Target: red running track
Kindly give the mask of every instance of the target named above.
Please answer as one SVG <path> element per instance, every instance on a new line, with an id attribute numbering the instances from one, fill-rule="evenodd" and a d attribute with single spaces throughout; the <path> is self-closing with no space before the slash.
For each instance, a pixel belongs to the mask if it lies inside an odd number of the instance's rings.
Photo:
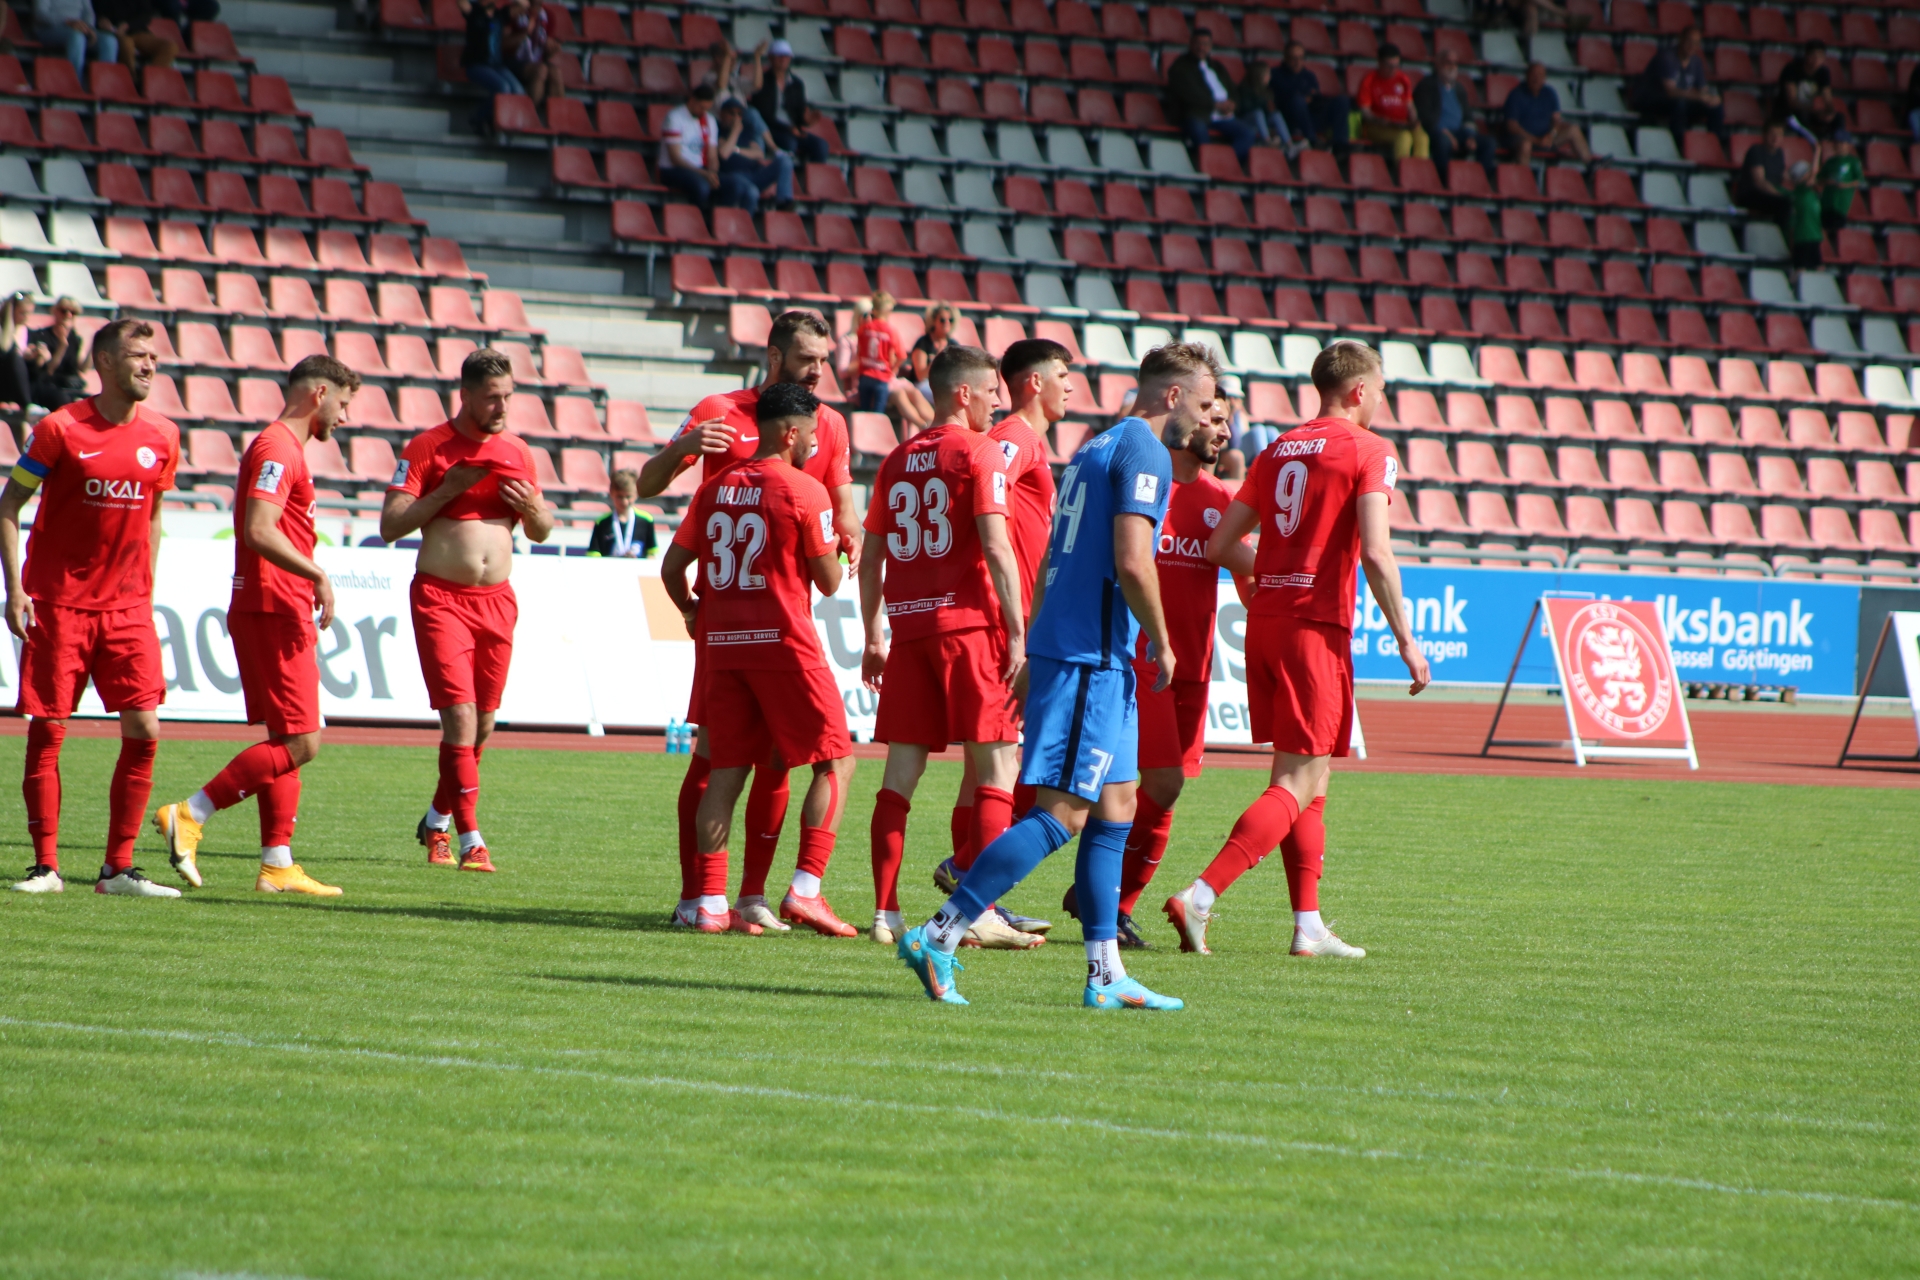
<path id="1" fill-rule="evenodd" d="M 1654 762 L 1595 762 L 1585 772 L 1593 776 L 1793 784 L 1920 788 L 1920 764 L 1834 767 L 1850 716 L 1798 708 L 1729 710 L 1689 706 L 1701 769 Z M 1356 772 L 1552 777 L 1577 776 L 1569 751 L 1502 749 L 1489 759 L 1479 755 L 1494 709 L 1490 702 L 1361 699 L 1359 708 L 1370 752 L 1368 760 L 1342 760 L 1336 768 Z M 501 730 L 489 742 L 494 747 L 597 751 L 662 752 L 665 741 L 660 733 L 614 733 L 597 739 L 576 731 Z M 1909 716 L 1870 715 L 1862 719 L 1854 750 L 1904 756 L 1916 752 L 1914 725 Z M 439 741 L 436 728 L 338 724 L 325 730 L 330 743 L 430 747 Z M 1566 734 L 1565 712 L 1557 705 L 1528 704 L 1508 707 L 1502 725 L 1502 737 L 1559 738 Z M 183 740 L 254 741 L 260 731 L 244 725 L 167 721 L 162 735 Z M 1206 763 L 1213 767 L 1263 769 L 1268 757 L 1258 750 L 1210 750 Z M 85 737 L 114 736 L 118 726 L 107 720 L 74 720 L 70 733 Z M 25 719 L 0 714 L 0 735 L 25 736 Z M 866 743 L 855 748 L 862 758 L 882 758 L 884 747 Z"/>

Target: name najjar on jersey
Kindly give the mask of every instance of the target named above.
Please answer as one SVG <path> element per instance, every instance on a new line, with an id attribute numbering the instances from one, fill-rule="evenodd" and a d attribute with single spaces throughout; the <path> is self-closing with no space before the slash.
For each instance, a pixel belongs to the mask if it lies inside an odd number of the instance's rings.
<path id="1" fill-rule="evenodd" d="M 146 496 L 141 480 L 119 480 L 95 478 L 88 478 L 85 483 L 86 496 L 125 500 L 143 500 Z"/>
<path id="2" fill-rule="evenodd" d="M 760 505 L 762 488 L 758 486 L 721 485 L 716 500 L 721 505 Z"/>

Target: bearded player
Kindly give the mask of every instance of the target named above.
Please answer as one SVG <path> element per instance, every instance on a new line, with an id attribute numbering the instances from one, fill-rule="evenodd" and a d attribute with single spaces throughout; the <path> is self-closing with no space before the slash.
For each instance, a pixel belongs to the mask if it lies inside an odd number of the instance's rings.
<path id="1" fill-rule="evenodd" d="M 1156 689 L 1157 667 L 1141 648 L 1135 659 L 1140 721 L 1140 786 L 1135 817 L 1127 839 L 1122 867 L 1117 942 L 1124 949 L 1147 949 L 1131 914 L 1158 867 L 1170 837 L 1174 808 L 1186 780 L 1201 774 L 1214 645 L 1219 569 L 1205 557 L 1209 538 L 1232 500 L 1231 491 L 1208 471 L 1230 440 L 1230 407 L 1224 397 L 1215 397 L 1202 427 L 1194 431 L 1184 449 L 1171 450 L 1173 484 L 1168 513 L 1157 542 L 1156 569 L 1179 675 L 1166 689 Z M 1227 566 L 1241 575 L 1251 570 L 1252 547 L 1239 544 L 1245 562 Z M 1077 918 L 1077 893 L 1069 887 L 1062 907 Z"/>
<path id="2" fill-rule="evenodd" d="M 1179 933 L 1182 950 L 1208 954 L 1206 932 L 1215 899 L 1277 846 L 1283 846 L 1295 920 L 1291 951 L 1296 956 L 1364 957 L 1365 950 L 1348 945 L 1324 926 L 1317 898 L 1325 836 L 1283 844 L 1302 819 L 1318 830 L 1331 757 L 1347 755 L 1353 714 L 1351 643 L 1357 567 L 1361 566 L 1412 677 L 1410 693 L 1417 694 L 1430 682 L 1429 668 L 1403 612 L 1399 572 L 1390 543 L 1390 505 L 1398 472 L 1392 449 L 1369 428 L 1385 394 L 1379 355 L 1362 343 L 1342 339 L 1322 350 L 1311 372 L 1321 403 L 1321 416 L 1281 436 L 1258 456 L 1208 544 L 1208 559 L 1228 565 L 1243 555 L 1240 540 L 1257 528 L 1260 535 L 1254 562 L 1256 587 L 1247 622 L 1245 655 L 1252 740 L 1273 745 L 1270 785 L 1238 821 L 1224 847 L 1197 880 L 1165 902 L 1166 915 Z"/>
<path id="3" fill-rule="evenodd" d="M 518 605 L 510 582 L 516 522 L 532 542 L 545 542 L 554 525 L 537 486 L 531 446 L 506 430 L 508 405 L 515 389 L 507 356 L 485 347 L 467 356 L 461 368 L 461 410 L 454 419 L 416 436 L 405 448 L 386 496 L 381 518 L 381 536 L 389 545 L 417 532 L 421 539 L 410 596 L 413 627 L 429 698 L 442 723 L 438 790 L 415 832 L 433 865 L 453 865 L 449 824 L 458 837 L 460 871 L 495 871 L 478 825 L 479 761 L 507 683 Z"/>
<path id="4" fill-rule="evenodd" d="M 1001 358 L 1001 377 L 1008 389 L 1012 410 L 988 431 L 1002 452 L 1010 490 L 1008 529 L 1020 574 L 1022 618 L 1029 618 L 1037 572 L 1045 553 L 1053 514 L 1054 482 L 1043 437 L 1049 429 L 1065 417 L 1072 390 L 1070 375 L 1071 352 L 1061 344 L 1045 339 L 1024 339 L 1009 346 Z M 936 867 L 933 880 L 941 891 L 951 894 L 984 845 L 974 840 L 974 813 L 978 795 L 974 761 L 968 755 L 950 824 L 954 854 Z M 996 905 L 992 913 L 998 922 L 1017 933 L 1044 934 L 1051 926 L 1047 920 L 1015 916 Z M 1032 806 L 1034 789 L 1017 783 L 1007 801 L 1015 817 Z M 990 809 L 1004 801 L 991 788 L 986 802 Z M 982 918 L 973 931 L 979 934 L 983 921 L 989 930 L 995 922 Z"/>
<path id="5" fill-rule="evenodd" d="M 235 568 L 227 624 L 239 670 L 249 724 L 265 724 L 268 739 L 244 750 L 190 799 L 158 808 L 153 819 L 180 877 L 197 888 L 204 882 L 196 860 L 204 825 L 217 812 L 256 796 L 261 834 L 261 864 L 255 890 L 337 897 L 342 891 L 313 879 L 292 859 L 291 849 L 301 788 L 300 768 L 317 757 L 321 736 L 315 612 L 321 631 L 333 625 L 334 599 L 328 575 L 315 561 L 314 482 L 304 451 L 308 440 L 331 440 L 361 382 L 357 374 L 330 356 L 305 357 L 290 372 L 281 415 L 253 439 L 242 459 L 234 498 Z"/>
<path id="6" fill-rule="evenodd" d="M 642 498 L 661 494 L 673 479 L 699 462 L 703 484 L 727 467 L 754 457 L 758 448 L 757 405 L 764 390 L 776 384 L 798 385 L 812 393 L 830 369 L 834 348 L 832 331 L 817 312 L 797 309 L 784 312 L 774 320 L 768 339 L 766 377 L 759 386 L 708 397 L 695 406 L 669 445 L 647 462 L 640 472 L 639 493 Z M 764 928 L 783 930 L 788 927 L 766 903 L 765 887 L 789 802 L 789 771 L 784 761 L 757 762 L 746 806 L 742 882 L 735 908 Z M 846 555 L 849 573 L 857 571 L 861 536 L 852 498 L 849 428 L 837 410 L 819 407 L 813 444 L 799 466 L 829 489 L 839 550 Z M 694 920 L 695 815 L 711 768 L 702 693 L 704 646 L 696 635 L 696 671 L 687 719 L 700 727 L 679 798 L 679 836 L 683 889 L 674 918 L 684 926 Z"/>
<path id="7" fill-rule="evenodd" d="M 734 806 L 749 772 L 776 751 L 784 763 L 812 766 L 813 779 L 803 805 L 799 863 L 779 915 L 828 936 L 853 937 L 858 931 L 835 916 L 821 889 L 854 766 L 844 706 L 814 626 L 811 590 L 833 595 L 843 578 L 827 488 L 794 465 L 812 452 L 817 399 L 801 385 L 774 384 L 756 402 L 756 454 L 703 484 L 662 561 L 662 585 L 687 621 L 689 633 L 706 638 L 704 705 L 710 716 L 711 774 L 696 816 L 695 928 L 702 932 L 762 933 L 762 927 L 726 904 L 728 845 Z M 686 570 L 697 567 L 703 586 L 697 600 L 689 590 Z"/>
<path id="8" fill-rule="evenodd" d="M 874 739 L 888 744 L 886 764 L 870 827 L 876 903 L 872 938 L 892 946 L 903 932 L 897 886 L 911 800 L 931 752 L 960 741 L 978 783 L 971 841 L 984 848 L 1011 824 L 1012 789 L 1018 770 L 1019 717 L 1012 704 L 1011 682 L 1024 664 L 1025 619 L 1017 560 L 1008 531 L 1011 494 L 1001 446 L 988 436 L 1000 371 L 992 357 L 978 348 L 952 343 L 930 363 L 935 424 L 889 454 L 877 471 L 859 579 L 865 637 L 861 678 L 879 697 Z M 973 922 L 973 944 L 1024 950 L 1044 939 L 1011 929 L 991 910 Z M 882 630 L 882 598 L 892 640 Z"/>
<path id="9" fill-rule="evenodd" d="M 1217 365 L 1208 348 L 1195 344 L 1170 344 L 1151 350 L 1140 366 L 1136 411 L 1082 446 L 1062 476 L 1053 528 L 1030 635 L 1021 780 L 1038 787 L 1036 806 L 982 852 L 954 894 L 929 922 L 902 935 L 897 950 L 932 1000 L 966 1004 L 953 985 L 954 954 L 971 922 L 1079 831 L 1076 875 L 1088 966 L 1083 1006 L 1092 1009 L 1180 1009 L 1183 1002 L 1158 995 L 1127 975 L 1115 941 L 1122 851 L 1134 815 L 1138 729 L 1133 658 L 1139 633 L 1146 631 L 1162 688 L 1177 677 L 1153 564 L 1155 538 L 1167 508 L 1172 469 L 1163 439 L 1179 449 L 1200 426 L 1215 395 Z"/>
<path id="10" fill-rule="evenodd" d="M 35 863 L 15 889 L 31 893 L 61 892 L 57 839 L 61 798 L 59 758 L 68 720 L 90 680 L 107 710 L 121 716 L 121 749 L 111 780 L 105 862 L 94 888 L 97 893 L 177 899 L 180 891 L 151 882 L 131 859 L 149 794 L 166 683 L 153 618 L 153 586 L 162 530 L 161 494 L 172 487 L 180 456 L 177 425 L 145 407 L 158 364 L 154 325 L 139 319 L 111 321 L 94 336 L 90 358 L 103 390 L 43 417 L 0 498 L 0 568 L 4 568 L 7 626 L 22 642 L 18 710 L 30 717 L 23 789 Z M 35 493 L 41 497 L 22 575 L 20 560 L 20 514 Z"/>

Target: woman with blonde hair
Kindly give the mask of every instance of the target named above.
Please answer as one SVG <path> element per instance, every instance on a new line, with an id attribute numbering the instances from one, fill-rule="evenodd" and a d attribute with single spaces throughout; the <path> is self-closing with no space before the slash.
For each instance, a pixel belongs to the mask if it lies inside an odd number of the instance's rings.
<path id="1" fill-rule="evenodd" d="M 959 318 L 958 310 L 945 302 L 936 302 L 925 311 L 926 331 L 913 347 L 910 355 L 913 379 L 920 394 L 930 402 L 931 394 L 929 375 L 932 360 L 949 345 Z"/>

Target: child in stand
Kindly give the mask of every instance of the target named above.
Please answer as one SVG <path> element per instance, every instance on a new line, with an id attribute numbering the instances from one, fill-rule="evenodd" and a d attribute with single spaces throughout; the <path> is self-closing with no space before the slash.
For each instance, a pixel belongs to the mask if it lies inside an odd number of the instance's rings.
<path id="1" fill-rule="evenodd" d="M 872 313 L 858 328 L 855 338 L 855 351 L 859 376 L 859 401 L 862 412 L 883 413 L 887 410 L 891 383 L 898 368 L 906 358 L 907 352 L 888 320 L 894 308 L 894 298 L 884 291 L 876 291 L 871 298 Z"/>

